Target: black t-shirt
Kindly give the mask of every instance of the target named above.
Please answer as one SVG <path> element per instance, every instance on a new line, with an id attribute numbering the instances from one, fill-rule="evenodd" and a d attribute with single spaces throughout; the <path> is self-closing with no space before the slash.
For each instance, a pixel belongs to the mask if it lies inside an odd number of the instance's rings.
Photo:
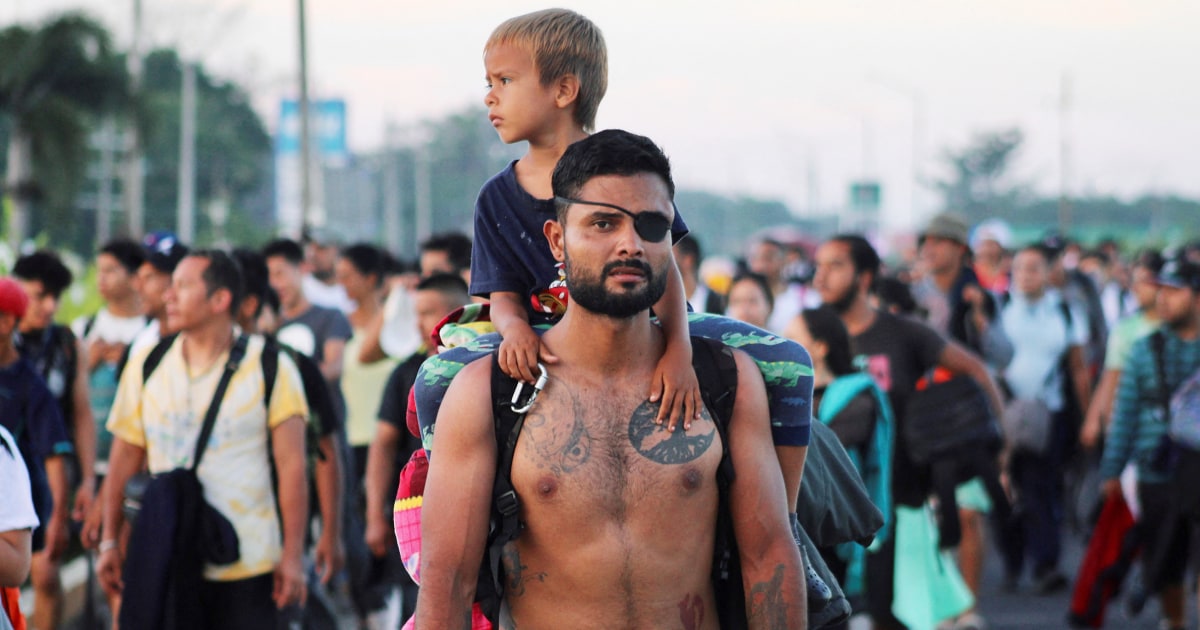
<path id="1" fill-rule="evenodd" d="M 16 346 L 21 356 L 30 362 L 34 369 L 42 379 L 57 403 L 64 420 L 69 426 L 73 424 L 74 414 L 74 398 L 73 394 L 78 360 L 75 334 L 67 327 L 53 323 L 49 328 L 20 333 L 15 336 Z"/>
<path id="2" fill-rule="evenodd" d="M 852 338 L 852 347 L 856 356 L 855 362 L 872 375 L 881 388 L 887 393 L 895 415 L 896 424 L 893 475 L 893 493 L 896 502 L 913 506 L 922 504 L 929 490 L 927 472 L 916 466 L 908 455 L 903 435 L 905 405 L 920 378 L 937 364 L 947 342 L 941 335 L 923 323 L 884 312 L 878 312 L 875 320 L 867 330 Z"/>
<path id="3" fill-rule="evenodd" d="M 428 355 L 419 352 L 412 355 L 396 367 L 391 374 L 385 387 L 377 417 L 380 422 L 385 422 L 395 427 L 401 434 L 392 470 L 398 472 L 402 466 L 408 462 L 413 452 L 422 447 L 421 439 L 412 433 L 407 426 L 407 416 L 409 393 L 415 381 L 420 367 Z M 391 481 L 388 496 L 395 496 L 399 480 L 399 476 L 395 474 L 390 477 Z"/>

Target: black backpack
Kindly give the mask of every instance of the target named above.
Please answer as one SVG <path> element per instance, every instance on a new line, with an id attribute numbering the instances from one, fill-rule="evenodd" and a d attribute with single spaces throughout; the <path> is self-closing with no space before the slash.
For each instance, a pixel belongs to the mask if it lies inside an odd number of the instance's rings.
<path id="1" fill-rule="evenodd" d="M 729 505 L 729 489 L 734 473 L 728 446 L 728 427 L 736 397 L 738 374 L 732 350 L 720 342 L 692 336 L 693 364 L 705 404 L 713 415 L 724 448 L 717 472 L 719 499 L 713 563 L 713 580 L 721 628 L 734 629 L 747 627 L 742 579 Z M 522 526 L 520 519 L 520 499 L 512 485 L 511 470 L 516 444 L 523 425 L 524 415 L 513 410 L 513 396 L 518 383 L 500 369 L 494 359 L 491 381 L 495 432 L 498 449 L 496 470 L 491 503 L 491 523 L 474 597 L 484 614 L 496 628 L 504 595 L 504 578 L 501 557 L 504 546 L 518 537 Z"/>

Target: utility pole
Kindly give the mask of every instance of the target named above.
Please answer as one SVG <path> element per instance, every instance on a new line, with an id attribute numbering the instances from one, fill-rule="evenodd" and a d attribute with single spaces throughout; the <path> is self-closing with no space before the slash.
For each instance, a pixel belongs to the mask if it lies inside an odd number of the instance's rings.
<path id="1" fill-rule="evenodd" d="M 306 20 L 306 0 L 298 0 L 299 52 L 299 94 L 298 105 L 300 121 L 300 140 L 301 228 L 302 234 L 308 234 L 313 207 L 311 181 L 311 150 L 309 116 L 310 106 L 308 88 L 307 53 Z"/>
<path id="2" fill-rule="evenodd" d="M 177 236 L 182 243 L 195 244 L 195 207 L 196 201 L 195 188 L 196 166 L 195 142 L 197 69 L 195 63 L 182 59 L 182 83 L 180 139 L 180 157 L 178 175 L 177 202 Z"/>
<path id="3" fill-rule="evenodd" d="M 144 189 L 141 139 L 136 118 L 131 114 L 127 122 L 128 126 L 126 130 L 127 148 L 123 177 L 123 191 L 127 228 L 130 237 L 140 239 L 144 231 Z M 133 0 L 133 34 L 128 60 L 128 71 L 130 76 L 131 92 L 136 95 L 141 89 L 143 71 L 142 48 L 142 0 Z"/>
<path id="4" fill-rule="evenodd" d="M 1070 90 L 1071 86 L 1069 73 L 1064 72 L 1061 78 L 1059 108 L 1060 160 L 1060 194 L 1058 208 L 1058 222 L 1059 232 L 1066 234 L 1071 224 L 1071 204 L 1069 195 L 1070 139 L 1068 127 L 1068 119 L 1070 104 Z"/>

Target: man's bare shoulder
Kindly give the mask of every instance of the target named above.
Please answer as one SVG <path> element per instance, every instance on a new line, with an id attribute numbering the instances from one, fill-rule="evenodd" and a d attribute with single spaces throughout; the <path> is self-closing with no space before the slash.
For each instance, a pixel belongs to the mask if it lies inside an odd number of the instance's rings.
<path id="1" fill-rule="evenodd" d="M 452 379 L 438 413 L 435 432 L 440 428 L 455 426 L 462 428 L 476 426 L 487 420 L 486 424 L 490 427 L 492 418 L 491 391 L 491 382 L 494 357 L 489 355 L 467 364 Z"/>

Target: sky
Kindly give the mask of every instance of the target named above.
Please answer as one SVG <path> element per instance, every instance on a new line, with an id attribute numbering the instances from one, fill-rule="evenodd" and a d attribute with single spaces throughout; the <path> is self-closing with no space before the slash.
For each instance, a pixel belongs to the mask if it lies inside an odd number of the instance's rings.
<path id="1" fill-rule="evenodd" d="M 1020 127 L 1027 141 L 1013 163 L 1012 178 L 1046 195 L 1114 195 L 1128 200 L 1147 193 L 1200 197 L 1200 4 L 1190 0 L 856 0 L 744 0 L 736 3 L 705 0 L 583 0 L 563 4 L 591 18 L 604 31 L 609 53 L 609 90 L 599 110 L 597 128 L 625 128 L 654 138 L 670 155 L 680 187 L 782 200 L 800 217 L 826 212 L 846 204 L 849 182 L 866 177 L 883 183 L 883 219 L 894 228 L 914 225 L 940 209 L 928 183 L 945 176 L 944 151 L 964 147 L 976 134 Z M 483 102 L 482 47 L 492 29 L 506 18 L 548 6 L 524 1 L 307 0 L 310 94 L 347 100 L 351 151 L 371 151 L 384 145 L 389 124 L 403 128 Z M 178 46 L 216 76 L 242 84 L 272 130 L 281 99 L 298 93 L 297 0 L 143 0 L 145 38 L 152 44 Z M 130 42 L 134 0 L 0 0 L 0 25 L 41 20 L 58 11 L 80 8 L 108 25 L 122 48 Z"/>

